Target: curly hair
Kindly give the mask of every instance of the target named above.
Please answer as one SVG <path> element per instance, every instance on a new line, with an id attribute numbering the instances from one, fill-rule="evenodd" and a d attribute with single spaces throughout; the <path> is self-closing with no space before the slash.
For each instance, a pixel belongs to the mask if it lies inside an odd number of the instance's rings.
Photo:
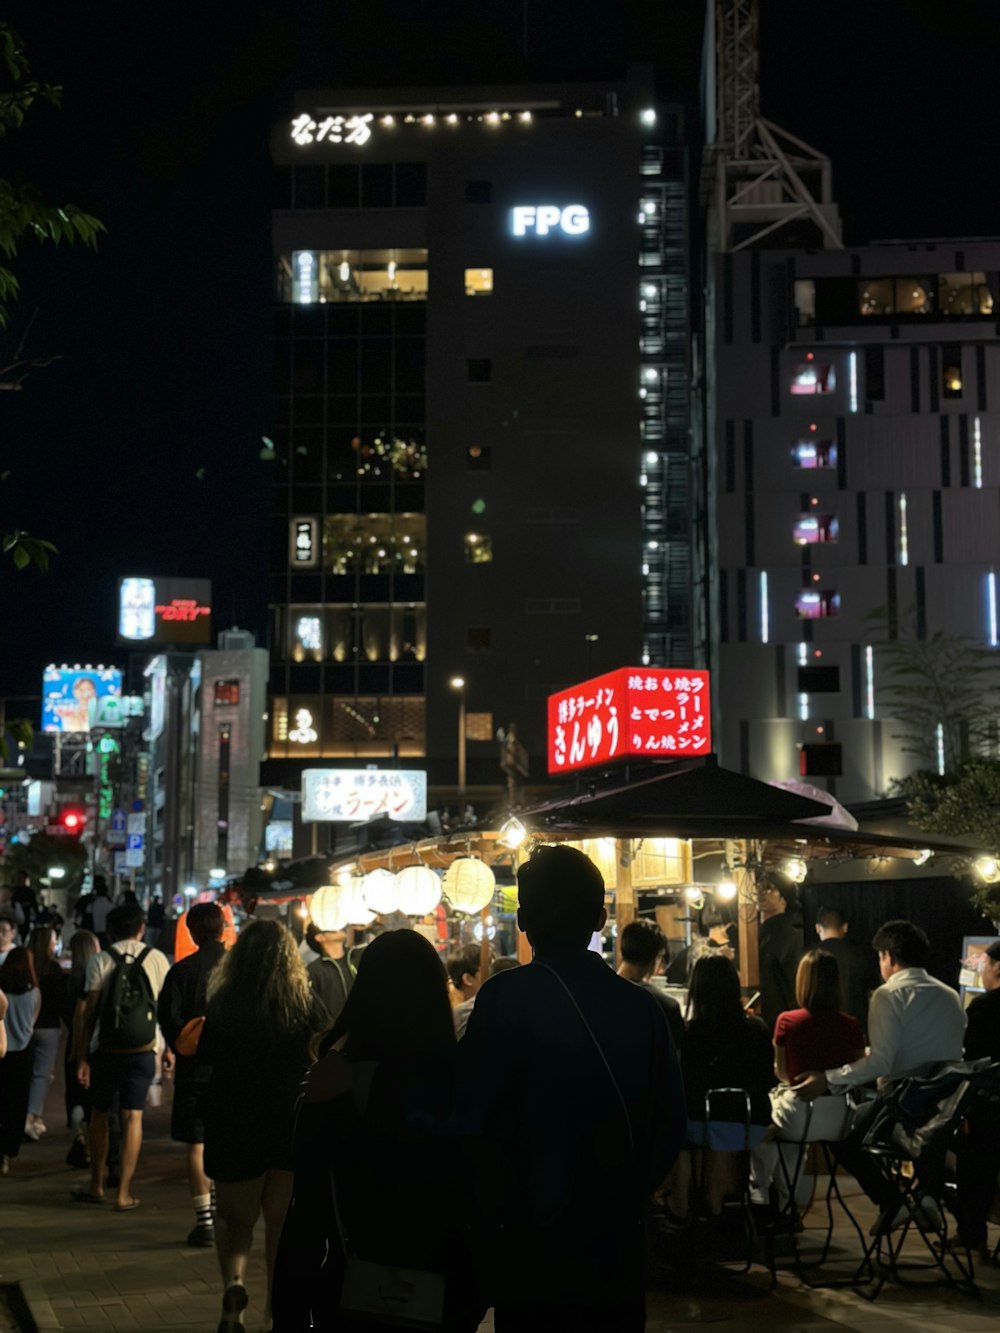
<path id="1" fill-rule="evenodd" d="M 298 1031 L 311 1017 L 314 1007 L 313 996 L 305 966 L 298 953 L 293 936 L 279 921 L 254 920 L 242 929 L 235 944 L 210 975 L 208 990 L 209 1010 L 229 1020 L 237 1019 L 242 1026 L 258 1026 L 274 1037 Z"/>

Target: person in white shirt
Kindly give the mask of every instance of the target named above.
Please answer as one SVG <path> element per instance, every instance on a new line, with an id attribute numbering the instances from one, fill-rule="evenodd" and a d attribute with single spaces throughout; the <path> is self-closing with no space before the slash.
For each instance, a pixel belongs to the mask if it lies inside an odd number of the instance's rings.
<path id="1" fill-rule="evenodd" d="M 880 1085 L 914 1075 L 928 1075 L 941 1065 L 962 1060 L 966 1017 L 957 991 L 930 976 L 925 967 L 930 953 L 927 933 L 909 921 L 895 920 L 883 924 L 873 939 L 884 984 L 873 992 L 868 1011 L 870 1051 L 858 1060 L 836 1069 L 806 1073 L 793 1087 L 799 1096 L 809 1099 L 874 1083 Z M 883 1208 L 895 1207 L 899 1196 L 861 1144 L 868 1124 L 856 1119 L 854 1129 L 836 1149 L 838 1160 L 853 1174 L 868 1196 Z M 935 1223 L 938 1215 L 930 1200 L 924 1200 L 924 1211 L 927 1222 Z"/>

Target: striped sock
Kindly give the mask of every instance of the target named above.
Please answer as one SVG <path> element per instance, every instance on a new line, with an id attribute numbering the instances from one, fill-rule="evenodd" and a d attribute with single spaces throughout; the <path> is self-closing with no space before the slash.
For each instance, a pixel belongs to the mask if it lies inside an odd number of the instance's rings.
<path id="1" fill-rule="evenodd" d="M 213 1226 L 212 1194 L 204 1194 L 193 1197 L 192 1201 L 194 1205 L 197 1225 L 209 1227 Z"/>

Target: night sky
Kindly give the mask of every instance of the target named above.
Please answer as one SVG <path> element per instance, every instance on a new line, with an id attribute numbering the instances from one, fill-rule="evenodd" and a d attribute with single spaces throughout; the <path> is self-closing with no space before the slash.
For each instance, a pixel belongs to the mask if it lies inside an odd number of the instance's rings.
<path id="1" fill-rule="evenodd" d="M 6 365 L 31 319 L 25 355 L 62 357 L 0 403 L 0 525 L 51 538 L 61 550 L 48 576 L 0 565 L 0 694 L 36 693 L 45 662 L 125 661 L 114 649 L 116 579 L 127 572 L 209 576 L 215 585 L 216 629 L 236 623 L 264 635 L 269 465 L 258 458 L 261 436 L 272 434 L 268 130 L 296 87 L 615 76 L 631 58 L 655 63 L 663 97 L 697 103 L 702 16 L 701 0 L 661 0 L 655 4 L 552 0 L 458 0 L 454 3 L 210 0 L 163 5 L 35 0 L 2 8 L 24 37 L 36 79 L 65 84 L 64 111 L 40 110 L 24 133 L 0 144 L 0 175 L 37 181 L 50 202 L 72 202 L 101 217 L 109 228 L 98 253 L 26 250 L 17 267 L 24 294 L 0 343 Z M 763 114 L 830 154 L 848 242 L 883 237 L 999 234 L 996 73 L 1000 57 L 1000 6 L 993 0 L 761 0 Z"/>

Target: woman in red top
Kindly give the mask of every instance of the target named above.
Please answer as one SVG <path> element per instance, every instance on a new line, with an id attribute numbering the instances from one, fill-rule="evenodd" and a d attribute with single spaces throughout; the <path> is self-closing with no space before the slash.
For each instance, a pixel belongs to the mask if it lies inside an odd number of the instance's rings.
<path id="1" fill-rule="evenodd" d="M 799 963 L 796 976 L 796 999 L 800 1008 L 780 1014 L 774 1028 L 775 1071 L 782 1083 L 793 1084 L 805 1073 L 835 1068 L 858 1059 L 864 1052 L 864 1034 L 856 1019 L 841 1011 L 841 994 L 838 962 L 832 954 L 820 948 L 806 953 Z"/>

